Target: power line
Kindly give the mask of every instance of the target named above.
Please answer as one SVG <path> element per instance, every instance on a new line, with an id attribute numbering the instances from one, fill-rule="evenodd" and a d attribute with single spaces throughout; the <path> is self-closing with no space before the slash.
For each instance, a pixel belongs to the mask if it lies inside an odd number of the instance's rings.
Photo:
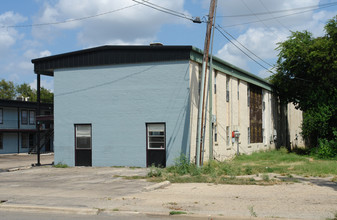
<path id="1" fill-rule="evenodd" d="M 108 14 L 109 14 L 120 11 L 139 5 L 139 3 L 131 5 L 125 7 L 114 10 L 113 10 L 98 14 L 84 17 L 72 19 L 61 21 L 52 22 L 35 24 L 21 25 L 17 25 L 1 26 L 0 28 L 19 28 L 36 27 L 40 26 L 57 25 L 67 23 L 84 20 L 90 19 Z"/>
<path id="2" fill-rule="evenodd" d="M 231 27 L 243 25 L 255 23 L 258 23 L 259 22 L 272 20 L 285 17 L 291 16 L 304 13 L 309 12 L 315 10 L 315 9 L 311 10 L 308 10 L 294 13 L 280 16 L 274 17 L 272 18 L 262 19 L 258 21 L 247 22 L 238 24 L 228 25 L 222 27 Z M 336 4 L 323 7 L 319 7 L 321 8 L 325 8 L 335 6 L 337 5 L 337 2 Z"/>
<path id="3" fill-rule="evenodd" d="M 193 18 L 192 18 L 181 12 L 176 11 L 160 6 L 155 4 L 148 1 L 141 0 L 143 1 L 131 0 L 139 4 L 141 4 L 148 7 L 162 12 L 165 13 L 178 17 L 183 18 L 188 20 L 193 21 Z"/>
<path id="4" fill-rule="evenodd" d="M 272 14 L 269 10 L 265 5 L 262 0 L 259 0 L 260 4 L 267 10 L 268 14 L 274 18 L 273 12 Z M 278 23 L 290 32 L 292 31 L 289 29 L 282 23 L 277 19 L 275 19 Z"/>
<path id="5" fill-rule="evenodd" d="M 233 39 L 244 48 L 257 58 L 266 64 L 271 67 L 272 67 L 274 66 L 264 60 L 260 57 L 250 50 L 245 46 L 237 40 L 235 40 L 237 39 L 230 34 L 230 33 L 225 30 L 219 25 L 217 25 L 218 27 Z"/>
<path id="6" fill-rule="evenodd" d="M 303 7 L 288 9 L 272 11 L 262 12 L 253 13 L 245 14 L 230 15 L 216 16 L 219 17 L 224 17 L 228 18 L 233 17 L 249 17 L 259 15 L 275 14 L 280 13 L 286 12 L 295 11 L 306 9 L 312 9 L 309 11 L 315 10 L 321 8 L 336 6 L 337 4 L 337 2 L 331 2 L 333 3 L 328 3 L 319 5 L 315 5 Z"/>
<path id="7" fill-rule="evenodd" d="M 244 51 L 234 43 L 221 31 L 219 27 L 215 27 L 216 30 L 224 37 L 232 44 L 243 53 L 253 61 L 260 66 L 266 70 L 272 73 L 274 73 L 269 70 L 269 69 L 260 63 L 247 53 Z M 253 54 L 256 56 L 258 55 Z"/>

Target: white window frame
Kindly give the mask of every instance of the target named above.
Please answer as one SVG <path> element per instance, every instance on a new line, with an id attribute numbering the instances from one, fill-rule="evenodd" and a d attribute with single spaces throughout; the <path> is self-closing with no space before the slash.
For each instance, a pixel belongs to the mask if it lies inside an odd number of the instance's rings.
<path id="1" fill-rule="evenodd" d="M 75 124 L 75 149 L 80 150 L 91 150 L 92 148 L 92 125 L 90 124 Z M 79 143 L 78 138 L 90 138 L 89 141 L 89 147 L 83 147 L 79 146 Z M 89 132 L 83 132 L 82 130 L 82 134 L 79 130 L 79 127 L 82 127 L 80 126 L 85 127 L 89 127 Z"/>
<path id="2" fill-rule="evenodd" d="M 3 147 L 3 133 L 0 133 L 0 148 L 2 151 Z"/>
<path id="3" fill-rule="evenodd" d="M 250 88 L 248 84 L 247 91 L 247 106 L 250 107 Z"/>
<path id="4" fill-rule="evenodd" d="M 240 81 L 238 78 L 237 85 L 237 100 L 239 100 L 240 94 L 239 90 L 240 92 Z"/>
<path id="5" fill-rule="evenodd" d="M 29 110 L 29 123 L 30 125 L 34 125 L 35 124 L 35 120 L 36 116 L 35 118 L 36 113 L 35 115 L 35 110 Z"/>
<path id="6" fill-rule="evenodd" d="M 226 145 L 229 146 L 230 146 L 230 126 L 226 126 Z"/>
<path id="7" fill-rule="evenodd" d="M 214 129 L 214 142 L 217 143 L 218 142 L 218 138 L 217 125 L 213 123 Z"/>
<path id="8" fill-rule="evenodd" d="M 165 150 L 166 148 L 166 124 L 161 122 L 157 122 L 159 123 L 146 123 L 146 131 L 147 145 L 147 149 L 150 150 Z M 162 143 L 162 146 L 158 147 L 151 147 L 151 144 L 159 144 Z M 158 141 L 151 140 L 151 138 L 163 138 L 163 140 L 161 141 L 156 140 Z M 154 133 L 151 133 L 152 132 Z"/>
<path id="9" fill-rule="evenodd" d="M 4 109 L 0 108 L 0 124 L 3 124 L 3 110 Z"/>
<path id="10" fill-rule="evenodd" d="M 21 111 L 21 124 L 26 125 L 28 124 L 29 117 L 28 119 L 29 116 L 28 113 L 28 110 L 24 109 L 22 110 Z M 25 111 L 26 115 L 26 119 L 25 117 L 26 120 L 22 120 L 25 118 L 23 116 Z"/>
<path id="11" fill-rule="evenodd" d="M 230 78 L 228 75 L 226 78 L 226 102 L 229 102 L 230 100 L 230 96 L 229 98 L 230 94 L 229 95 L 230 92 L 229 86 L 230 82 Z"/>

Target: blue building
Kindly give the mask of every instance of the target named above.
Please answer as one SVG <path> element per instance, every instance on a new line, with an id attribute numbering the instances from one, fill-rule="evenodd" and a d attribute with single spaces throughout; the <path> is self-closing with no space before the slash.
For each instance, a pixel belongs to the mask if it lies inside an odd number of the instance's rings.
<path id="1" fill-rule="evenodd" d="M 153 164 L 164 166 L 174 165 L 175 159 L 184 154 L 193 162 L 196 157 L 196 123 L 200 90 L 199 86 L 203 52 L 199 49 L 191 46 L 156 46 L 104 46 L 32 60 L 38 83 L 41 75 L 54 76 L 54 122 L 55 132 L 54 141 L 55 163 L 61 163 L 73 166 L 136 166 L 145 167 Z M 275 141 L 279 128 L 276 103 L 272 93 L 272 87 L 267 81 L 217 58 L 213 58 L 214 69 L 212 73 L 214 98 L 213 105 L 214 113 L 211 119 L 205 117 L 205 123 L 212 123 L 212 136 L 208 135 L 209 131 L 205 128 L 205 144 L 212 137 L 213 143 L 212 149 L 205 145 L 203 151 L 203 161 L 213 154 L 216 159 L 223 160 L 232 156 L 237 152 L 237 145 L 231 135 L 233 130 L 240 131 L 240 151 L 246 153 L 275 147 Z"/>
<path id="2" fill-rule="evenodd" d="M 17 153 L 31 153 L 36 151 L 37 143 L 37 121 L 41 126 L 41 136 L 42 140 L 40 148 L 42 152 L 49 152 L 53 151 L 53 139 L 52 135 L 53 125 L 52 121 L 53 105 L 49 104 L 41 103 L 41 115 L 37 117 L 37 103 L 33 102 L 16 100 L 0 100 L 0 154 Z"/>

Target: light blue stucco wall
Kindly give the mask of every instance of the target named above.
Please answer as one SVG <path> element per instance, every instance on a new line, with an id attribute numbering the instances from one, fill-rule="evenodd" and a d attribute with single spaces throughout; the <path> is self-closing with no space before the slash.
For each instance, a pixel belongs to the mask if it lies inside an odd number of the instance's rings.
<path id="1" fill-rule="evenodd" d="M 74 124 L 87 123 L 92 123 L 92 166 L 112 166 L 116 165 L 146 167 L 146 122 L 166 122 L 167 165 L 173 165 L 175 159 L 182 153 L 189 155 L 190 138 L 189 131 L 189 102 L 189 60 L 185 61 L 120 65 L 86 68 L 55 70 L 54 75 L 54 118 L 55 134 L 54 139 L 55 163 L 62 163 L 74 166 L 75 162 L 74 139 Z"/>

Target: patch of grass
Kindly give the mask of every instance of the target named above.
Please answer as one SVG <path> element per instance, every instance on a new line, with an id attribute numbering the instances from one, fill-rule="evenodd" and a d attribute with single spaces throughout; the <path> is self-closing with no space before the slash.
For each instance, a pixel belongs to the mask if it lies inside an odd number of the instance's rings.
<path id="1" fill-rule="evenodd" d="M 162 175 L 162 169 L 154 166 L 155 165 L 152 165 L 149 172 L 148 172 L 147 176 L 150 177 L 161 177 Z"/>
<path id="2" fill-rule="evenodd" d="M 139 179 L 144 179 L 147 177 L 143 176 L 123 176 L 124 179 L 132 180 Z"/>
<path id="3" fill-rule="evenodd" d="M 313 159 L 305 155 L 298 155 L 294 153 L 290 153 L 285 149 L 278 150 L 271 150 L 263 152 L 256 152 L 250 155 L 240 155 L 229 161 L 219 162 L 214 160 L 206 163 L 200 168 L 194 164 L 190 164 L 184 155 L 180 156 L 176 161 L 174 166 L 161 169 L 162 168 L 151 167 L 147 176 L 149 181 L 158 182 L 168 180 L 173 183 L 187 183 L 191 182 L 202 183 L 229 184 L 271 185 L 280 183 L 281 182 L 299 182 L 291 175 L 299 175 L 307 177 L 312 176 L 317 176 L 321 177 L 330 176 L 336 176 L 331 180 L 337 182 L 337 165 L 336 160 L 323 160 Z M 288 177 L 279 181 L 273 178 L 269 178 L 270 173 L 277 173 Z M 254 175 L 258 176 L 261 173 L 262 180 L 256 180 L 252 177 L 238 178 L 235 177 L 246 175 Z"/>
<path id="4" fill-rule="evenodd" d="M 181 211 L 171 211 L 170 210 L 169 215 L 176 215 L 187 214 L 187 212 Z"/>
<path id="5" fill-rule="evenodd" d="M 326 218 L 326 220 L 337 220 L 337 213 L 336 211 L 333 218 Z"/>
<path id="6" fill-rule="evenodd" d="M 53 167 L 58 168 L 66 168 L 70 167 L 66 164 L 59 163 L 55 165 L 53 165 Z"/>
<path id="7" fill-rule="evenodd" d="M 119 211 L 119 209 L 117 208 L 115 208 L 111 211 Z"/>
<path id="8" fill-rule="evenodd" d="M 257 214 L 254 210 L 254 206 L 249 206 L 248 208 L 251 216 L 253 217 L 257 217 Z"/>

